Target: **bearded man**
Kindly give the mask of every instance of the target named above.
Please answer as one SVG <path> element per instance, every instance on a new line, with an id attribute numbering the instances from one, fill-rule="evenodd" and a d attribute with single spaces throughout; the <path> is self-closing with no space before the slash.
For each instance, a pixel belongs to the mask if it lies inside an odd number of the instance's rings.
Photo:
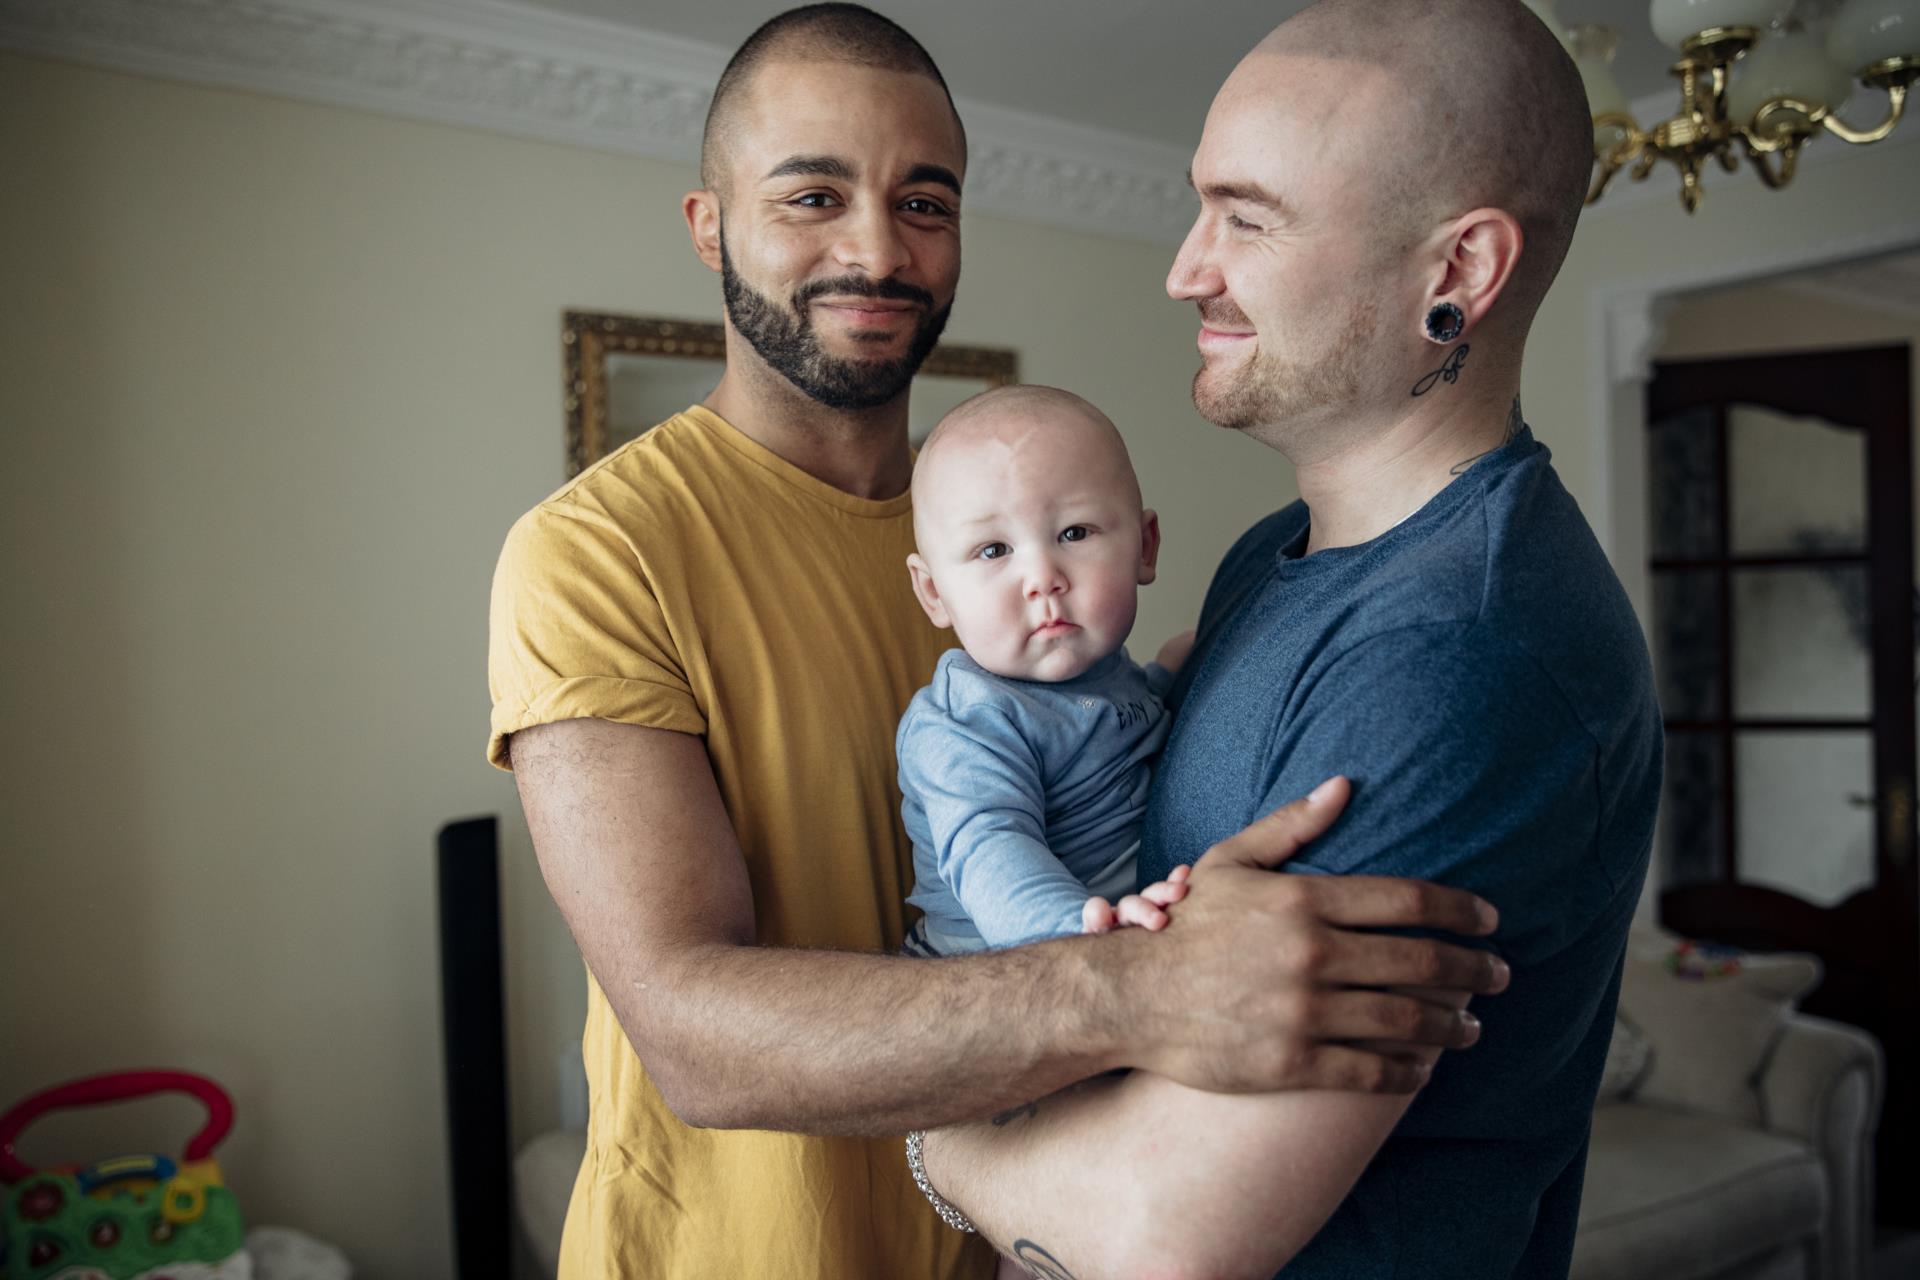
<path id="1" fill-rule="evenodd" d="M 726 316 L 726 370 L 712 395 L 596 465 L 514 525 L 496 575 L 491 623 L 492 761 L 514 769 L 542 871 L 590 969 L 584 1049 L 592 1101 L 586 1155 L 571 1199 L 559 1270 L 568 1280 L 986 1276 L 992 1252 L 945 1227 L 916 1189 L 898 1134 L 984 1116 L 1117 1067 L 1141 1067 L 1196 1089 L 1407 1091 L 1427 1078 L 1420 1054 L 1471 1044 L 1476 1028 L 1450 1006 L 1383 989 L 1415 982 L 1464 995 L 1505 985 L 1505 966 L 1484 950 L 1356 930 L 1409 925 L 1479 936 L 1494 927 L 1492 908 L 1467 892 L 1397 880 L 1275 877 L 1257 865 L 1286 855 L 1338 806 L 1293 804 L 1221 845 L 1186 902 L 1181 927 L 1150 937 L 1139 929 L 933 962 L 900 957 L 912 863 L 895 788 L 894 726 L 945 646 L 913 597 L 904 563 L 913 546 L 906 398 L 912 374 L 939 334 L 957 289 L 966 136 L 927 52 L 893 23 L 855 5 L 826 4 L 782 14 L 744 43 L 718 84 L 706 130 L 701 188 L 683 203 L 695 253 L 721 276 Z"/>

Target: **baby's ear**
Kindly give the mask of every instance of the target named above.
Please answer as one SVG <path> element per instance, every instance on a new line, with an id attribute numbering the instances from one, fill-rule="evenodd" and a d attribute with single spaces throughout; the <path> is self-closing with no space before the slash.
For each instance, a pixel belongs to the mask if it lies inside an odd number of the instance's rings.
<path id="1" fill-rule="evenodd" d="M 938 588 L 925 561 L 916 552 L 908 556 L 906 561 L 915 595 L 933 625 L 943 629 L 952 627 L 951 619 L 939 595 Z"/>
<path id="2" fill-rule="evenodd" d="M 1155 580 L 1157 557 L 1160 546 L 1160 531 L 1156 512 L 1151 509 L 1144 509 L 1142 514 L 1141 529 L 1142 546 L 1141 551 L 1141 567 L 1137 581 L 1139 585 L 1149 585 Z"/>

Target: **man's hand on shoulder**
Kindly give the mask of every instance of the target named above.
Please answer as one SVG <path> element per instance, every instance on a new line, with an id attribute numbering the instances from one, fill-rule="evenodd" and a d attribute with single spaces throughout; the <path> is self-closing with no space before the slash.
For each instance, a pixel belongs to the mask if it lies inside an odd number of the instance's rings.
<path id="1" fill-rule="evenodd" d="M 1272 869 L 1330 826 L 1346 804 L 1351 788 L 1336 778 L 1216 846 L 1198 863 L 1165 936 L 1128 942 L 1126 931 L 1108 943 L 1115 947 L 1144 1034 L 1141 1051 L 1128 1062 L 1204 1091 L 1237 1092 L 1324 1088 L 1409 1093 L 1425 1082 L 1438 1049 L 1469 1047 L 1478 1038 L 1478 1022 L 1458 1006 L 1466 996 L 1503 990 L 1509 978 L 1506 964 L 1486 951 L 1434 940 L 1360 931 L 1382 928 L 1430 929 L 1471 938 L 1491 933 L 1498 920 L 1492 907 L 1471 893 L 1423 882 L 1376 877 L 1273 874 Z"/>

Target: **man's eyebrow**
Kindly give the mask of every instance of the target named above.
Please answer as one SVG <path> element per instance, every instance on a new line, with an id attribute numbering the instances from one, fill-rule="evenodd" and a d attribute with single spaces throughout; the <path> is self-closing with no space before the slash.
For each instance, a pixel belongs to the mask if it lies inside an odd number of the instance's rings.
<path id="1" fill-rule="evenodd" d="M 1190 167 L 1186 174 L 1188 186 L 1195 188 L 1203 198 L 1218 200 L 1242 200 L 1262 206 L 1291 217 L 1293 210 L 1284 198 L 1251 181 L 1227 182 L 1212 182 L 1203 187 L 1196 187 Z"/>
<path id="2" fill-rule="evenodd" d="M 961 193 L 960 179 L 952 170 L 944 166 L 928 163 L 919 163 L 910 168 L 904 178 L 904 184 L 929 182 L 941 185 L 950 189 L 957 198 Z"/>
<path id="3" fill-rule="evenodd" d="M 795 155 L 787 158 L 767 173 L 765 179 L 771 179 L 794 176 L 812 176 L 834 178 L 846 181 L 856 180 L 857 175 L 852 166 L 840 158 L 826 155 Z"/>

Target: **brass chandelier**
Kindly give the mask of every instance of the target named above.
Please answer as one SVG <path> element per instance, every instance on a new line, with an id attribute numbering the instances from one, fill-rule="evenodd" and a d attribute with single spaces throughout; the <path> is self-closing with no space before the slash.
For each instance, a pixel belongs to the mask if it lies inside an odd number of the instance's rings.
<path id="1" fill-rule="evenodd" d="M 1586 84 L 1594 126 L 1595 171 L 1586 203 L 1597 203 L 1616 174 L 1627 169 L 1635 182 L 1645 180 L 1662 159 L 1679 169 L 1682 205 L 1692 214 L 1701 200 L 1701 172 L 1711 161 L 1730 173 L 1739 170 L 1742 152 L 1768 188 L 1782 188 L 1792 180 L 1801 150 L 1822 131 L 1854 145 L 1876 142 L 1890 135 L 1902 116 L 1908 88 L 1920 75 L 1920 0 L 1684 0 L 1652 0 L 1649 16 L 1654 34 L 1681 54 L 1670 70 L 1681 81 L 1679 111 L 1646 129 L 1635 120 L 1610 71 L 1618 34 L 1603 25 L 1563 28 L 1554 11 L 1554 0 L 1526 0 L 1570 50 Z M 1884 119 L 1868 129 L 1850 125 L 1838 115 L 1856 84 L 1887 97 Z"/>

